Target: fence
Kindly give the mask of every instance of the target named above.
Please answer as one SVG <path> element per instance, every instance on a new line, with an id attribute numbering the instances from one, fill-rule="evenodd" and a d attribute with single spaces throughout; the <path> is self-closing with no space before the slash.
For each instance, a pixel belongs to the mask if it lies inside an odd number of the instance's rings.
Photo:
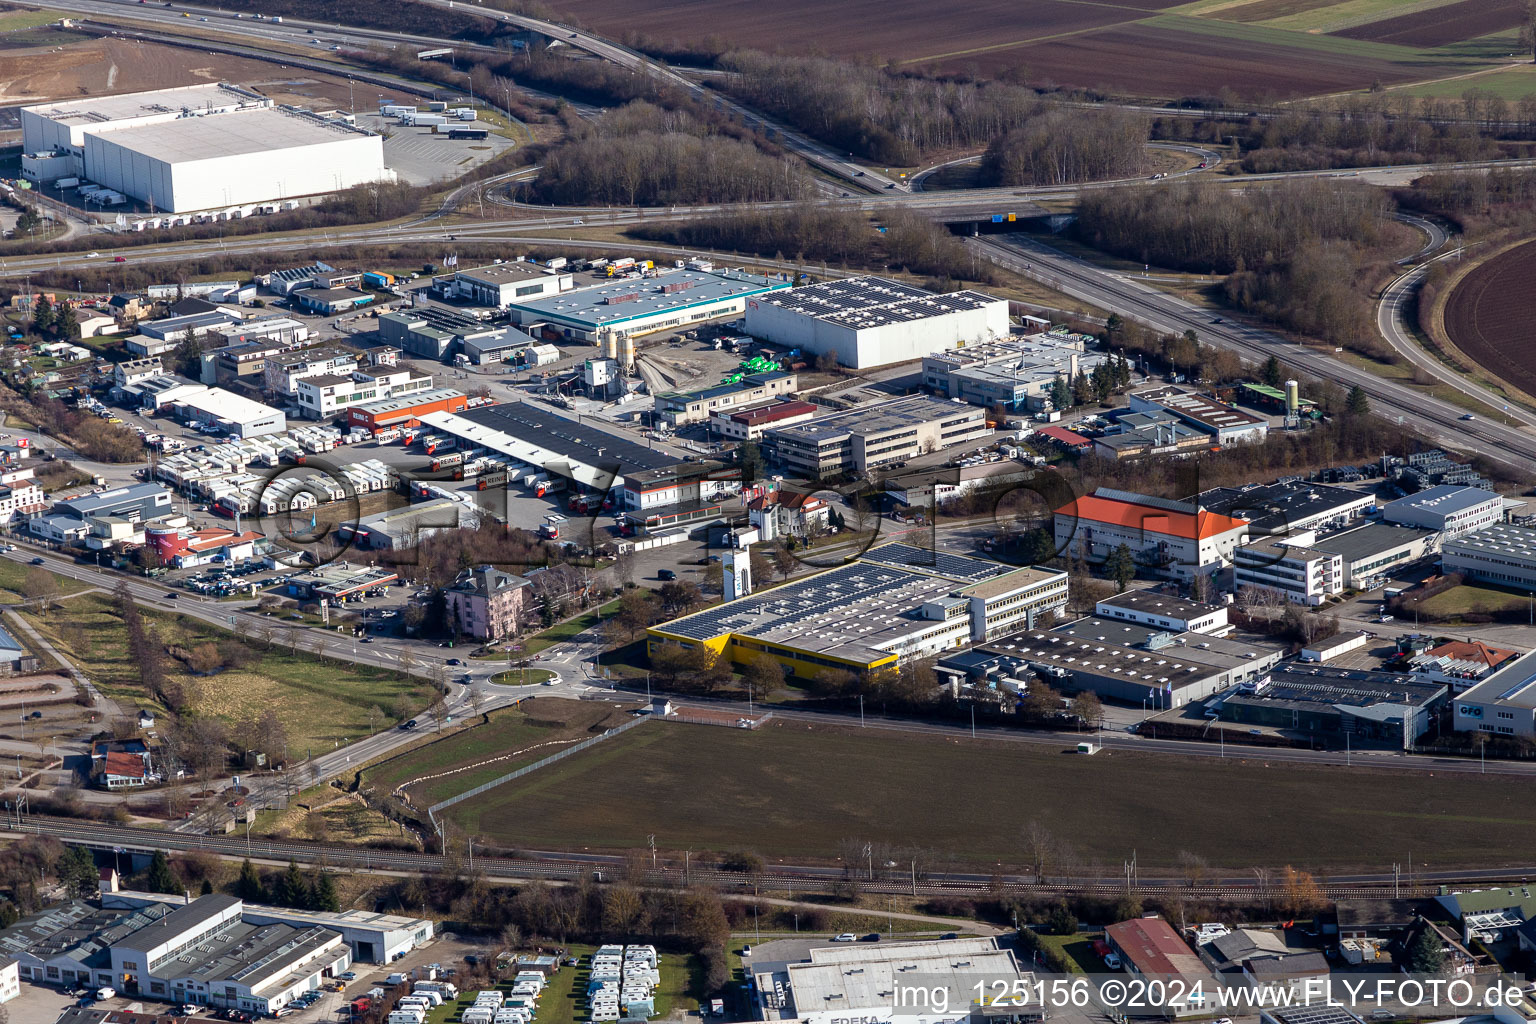
<path id="1" fill-rule="evenodd" d="M 460 802 L 530 773 L 541 769 L 645 723 L 650 720 L 649 715 L 642 715 L 622 724 L 547 757 L 428 807 L 427 812 L 434 829 L 441 835 L 441 828 L 437 820 L 438 812 Z"/>

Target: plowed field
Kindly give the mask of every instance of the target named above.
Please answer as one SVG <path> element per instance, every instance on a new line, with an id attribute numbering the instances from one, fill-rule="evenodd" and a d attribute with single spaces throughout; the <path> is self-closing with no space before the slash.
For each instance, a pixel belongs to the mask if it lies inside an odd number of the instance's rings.
<path id="1" fill-rule="evenodd" d="M 1517 27 L 1520 23 L 1524 4 L 1519 0 L 1462 0 L 1450 4 L 1396 17 L 1379 20 L 1330 33 L 1336 36 L 1411 47 L 1434 47 L 1504 31 Z"/>
<path id="2" fill-rule="evenodd" d="M 1536 277 L 1536 243 L 1530 241 L 1496 257 L 1471 271 L 1455 288 L 1446 305 L 1445 322 L 1449 337 L 1461 351 L 1491 374 L 1529 395 L 1536 395 L 1536 340 L 1530 328 L 1536 317 L 1536 289 L 1530 285 Z"/>

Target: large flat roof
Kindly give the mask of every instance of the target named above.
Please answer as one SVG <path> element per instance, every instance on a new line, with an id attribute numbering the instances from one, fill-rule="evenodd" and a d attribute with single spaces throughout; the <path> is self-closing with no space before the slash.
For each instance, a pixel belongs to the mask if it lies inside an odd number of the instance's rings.
<path id="1" fill-rule="evenodd" d="M 1289 525 L 1329 514 L 1343 515 L 1373 503 L 1375 498 L 1369 493 L 1315 483 L 1293 482 L 1269 484 L 1242 488 L 1216 488 L 1198 495 L 1200 505 L 1209 510 L 1247 520 L 1254 528 L 1253 532 L 1261 531 L 1284 535 Z"/>
<path id="2" fill-rule="evenodd" d="M 864 663 L 879 660 L 902 637 L 939 624 L 916 614 L 922 604 L 993 582 L 1008 582 L 1014 590 L 1050 577 L 1050 572 L 1029 568 L 1020 569 L 967 556 L 940 553 L 934 562 L 930 553 L 902 543 L 873 548 L 854 562 L 653 627 L 658 632 L 692 640 L 704 640 L 733 633 L 801 650 Z"/>
<path id="3" fill-rule="evenodd" d="M 456 271 L 456 277 L 492 285 L 556 276 L 556 272 L 537 264 L 525 261 L 511 261 Z"/>
<path id="4" fill-rule="evenodd" d="M 234 897 L 222 894 L 211 894 L 174 909 L 160 921 L 155 928 L 142 930 L 114 944 L 114 948 L 146 953 L 162 945 L 168 940 L 193 930 L 227 912 L 230 908 L 241 906 L 241 901 Z"/>
<path id="5" fill-rule="evenodd" d="M 233 423 L 245 423 L 280 413 L 277 409 L 219 388 L 212 388 L 179 400 L 175 404 L 191 407 L 216 418 Z"/>
<path id="6" fill-rule="evenodd" d="M 943 419 L 947 416 L 968 419 L 983 419 L 986 411 L 978 406 L 962 405 L 934 396 L 921 394 L 898 398 L 887 402 L 830 413 L 810 423 L 771 428 L 770 433 L 779 436 L 802 438 L 819 442 L 854 434 L 869 435 Z"/>
<path id="7" fill-rule="evenodd" d="M 372 133 L 339 122 L 327 121 L 310 114 L 282 108 L 252 108 L 233 112 L 116 129 L 110 135 L 110 141 L 150 157 L 171 163 L 196 161 L 269 152 L 273 150 L 321 144 L 348 138 L 368 137 Z"/>
<path id="8" fill-rule="evenodd" d="M 267 103 L 265 98 L 225 83 L 208 83 L 153 91 L 96 97 L 26 106 L 24 110 L 60 123 L 74 125 L 104 124 L 116 121 L 186 110 L 191 111 L 245 102 Z"/>
<path id="9" fill-rule="evenodd" d="M 1308 547 L 1314 550 L 1339 555 L 1349 562 L 1404 546 L 1427 537 L 1435 531 L 1377 522 L 1372 522 L 1365 525 L 1341 531 L 1315 539 Z"/>
<path id="10" fill-rule="evenodd" d="M 1127 591 L 1098 601 L 1099 607 L 1121 608 L 1141 613 L 1185 620 L 1199 618 L 1220 610 L 1220 606 L 1201 603 L 1177 596 L 1145 589 Z"/>
<path id="11" fill-rule="evenodd" d="M 669 311 L 772 291 L 789 290 L 789 282 L 731 271 L 672 270 L 650 278 L 616 280 L 559 294 L 513 303 L 509 307 L 541 316 L 595 326 L 622 323 Z"/>
<path id="12" fill-rule="evenodd" d="M 1505 523 L 1498 523 L 1445 542 L 1442 547 L 1443 554 L 1458 553 L 1495 555 L 1529 564 L 1536 562 L 1536 528 Z"/>
<path id="13" fill-rule="evenodd" d="M 862 329 L 916 321 L 956 312 L 982 309 L 1004 300 L 974 290 L 940 294 L 888 279 L 872 276 L 863 276 L 828 282 L 801 288 L 763 300 L 788 311 L 850 329 Z"/>
<path id="14" fill-rule="evenodd" d="M 1524 709 L 1536 709 L 1536 651 L 1507 662 L 1503 666 L 1457 698 L 1458 702 L 1495 704 Z"/>
<path id="15" fill-rule="evenodd" d="M 1389 514 L 1410 509 L 1440 515 L 1451 515 L 1497 499 L 1497 493 L 1480 488 L 1462 485 L 1438 485 L 1395 500 L 1386 505 L 1384 511 Z"/>

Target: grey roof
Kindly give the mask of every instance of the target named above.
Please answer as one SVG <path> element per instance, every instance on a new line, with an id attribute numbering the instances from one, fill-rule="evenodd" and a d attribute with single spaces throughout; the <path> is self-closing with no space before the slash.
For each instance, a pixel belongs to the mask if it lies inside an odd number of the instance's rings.
<path id="1" fill-rule="evenodd" d="M 768 437 L 806 439 L 820 443 L 847 437 L 856 434 L 868 436 L 906 427 L 913 427 L 949 416 L 977 420 L 985 419 L 985 410 L 975 406 L 958 404 L 930 395 L 912 395 L 873 405 L 830 413 L 813 422 L 770 428 L 765 433 Z"/>
<path id="2" fill-rule="evenodd" d="M 1377 927 L 1406 927 L 1418 914 L 1418 902 L 1407 899 L 1340 899 L 1335 902 L 1335 917 L 1340 928 Z"/>
<path id="3" fill-rule="evenodd" d="M 184 110 L 192 111 L 235 103 L 265 103 L 265 98 L 225 83 L 203 83 L 194 85 L 111 96 L 102 96 L 39 104 L 24 109 L 58 122 L 69 124 L 94 125 Z"/>
<path id="4" fill-rule="evenodd" d="M 531 585 L 530 581 L 520 576 L 505 572 L 487 564 L 479 566 L 467 571 L 450 589 L 459 592 L 487 596 Z"/>
<path id="5" fill-rule="evenodd" d="M 1536 563 L 1536 528 L 1506 523 L 1498 523 L 1445 542 L 1442 548 L 1444 554 L 1458 553 L 1496 555 L 1502 558 L 1514 559 L 1527 565 Z"/>
<path id="6" fill-rule="evenodd" d="M 1323 705 L 1348 708 L 1355 713 L 1374 706 L 1388 705 L 1393 708 L 1429 706 L 1447 694 L 1447 685 L 1419 682 L 1417 678 L 1404 673 L 1334 668 L 1299 662 L 1289 662 L 1272 667 L 1269 674 L 1270 684 L 1255 695 L 1235 694 L 1226 699 L 1261 705 L 1282 701 L 1300 706 Z"/>
<path id="7" fill-rule="evenodd" d="M 649 278 L 616 280 L 590 287 L 510 303 L 510 307 L 524 312 L 594 327 L 611 323 L 617 324 L 666 312 L 681 311 L 694 306 L 789 289 L 789 282 L 731 271 L 714 272 L 674 270 Z"/>
<path id="8" fill-rule="evenodd" d="M 914 569 L 927 574 L 945 577 L 957 582 L 976 583 L 1011 572 L 1015 567 L 975 557 L 928 549 L 898 542 L 886 544 L 870 549 L 859 556 L 862 561 Z"/>
<path id="9" fill-rule="evenodd" d="M 1502 667 L 1462 694 L 1457 701 L 1469 703 L 1487 703 L 1522 709 L 1536 709 L 1536 651 L 1506 662 Z"/>
<path id="10" fill-rule="evenodd" d="M 1305 974 L 1327 974 L 1332 970 L 1324 953 L 1313 951 L 1295 953 L 1281 957 L 1267 956 L 1245 959 L 1243 963 L 1244 968 L 1254 975 L 1276 977 L 1281 977 Z"/>
<path id="11" fill-rule="evenodd" d="M 850 329 L 861 329 L 916 321 L 948 313 L 981 309 L 1004 300 L 975 291 L 966 291 L 938 294 L 885 278 L 866 276 L 826 282 L 793 290 L 761 300 L 792 312 Z"/>
<path id="12" fill-rule="evenodd" d="M 464 420 L 496 430 L 575 460 L 594 466 L 617 465 L 621 472 L 628 469 L 654 469 L 676 464 L 678 460 L 671 455 L 579 421 L 554 414 L 539 406 L 525 402 L 511 402 L 466 411 L 455 415 Z"/>
<path id="13" fill-rule="evenodd" d="M 171 908 L 158 905 L 133 910 L 100 908 L 81 900 L 71 900 L 25 918 L 0 933 L 0 952 L 12 957 L 25 953 L 44 961 L 63 954 L 85 963 L 141 929 L 171 913 Z"/>
<path id="14" fill-rule="evenodd" d="M 1228 962 L 1236 962 L 1253 957 L 1278 957 L 1287 954 L 1287 945 L 1284 936 L 1280 933 L 1264 930 L 1239 928 L 1217 938 L 1208 944 L 1221 959 Z"/>
<path id="15" fill-rule="evenodd" d="M 56 501 L 53 507 L 55 512 L 81 517 L 98 514 L 110 509 L 117 509 L 148 501 L 160 504 L 161 496 L 169 505 L 170 491 L 157 482 L 142 482 Z"/>
<path id="16" fill-rule="evenodd" d="M 1389 516 L 1396 512 L 1410 510 L 1425 512 L 1437 515 L 1451 515 L 1499 498 L 1496 493 L 1477 487 L 1446 484 L 1432 487 L 1392 501 L 1385 506 L 1384 513 Z"/>
<path id="17" fill-rule="evenodd" d="M 1186 620 L 1202 617 L 1221 610 L 1219 606 L 1188 600 L 1178 596 L 1153 591 L 1149 589 L 1130 590 L 1099 601 L 1098 605 L 1125 609 L 1147 614 Z"/>
<path id="18" fill-rule="evenodd" d="M 1288 482 L 1241 488 L 1218 488 L 1202 493 L 1199 497 L 1202 508 L 1248 521 L 1251 526 L 1250 534 L 1266 533 L 1285 535 L 1290 524 L 1311 520 L 1335 510 L 1340 514 L 1352 506 L 1370 502 L 1370 495 L 1340 487 L 1300 482 Z"/>
<path id="19" fill-rule="evenodd" d="M 116 129 L 109 134 L 112 142 L 150 157 L 176 163 L 268 152 L 274 149 L 323 144 L 350 137 L 369 137 L 372 132 L 337 121 L 328 121 L 305 111 L 275 108 L 249 108 L 231 112 Z"/>
<path id="20" fill-rule="evenodd" d="M 525 261 L 510 261 L 501 263 L 456 271 L 454 276 L 490 285 L 494 285 L 559 276 L 554 272 L 538 264 Z"/>
<path id="21" fill-rule="evenodd" d="M 463 397 L 463 393 L 453 388 L 435 388 L 405 396 L 371 401 L 352 406 L 352 408 L 377 416 L 430 403 L 443 401 L 455 397 Z"/>
<path id="22" fill-rule="evenodd" d="M 142 930 L 114 944 L 119 949 L 146 953 L 160 945 L 168 938 L 191 930 L 234 907 L 239 907 L 242 901 L 234 897 L 221 894 L 210 894 L 175 909 L 159 921 L 155 928 Z"/>
<path id="23" fill-rule="evenodd" d="M 1317 538 L 1309 546 L 1314 550 L 1340 555 L 1347 564 L 1404 546 L 1432 535 L 1434 531 L 1385 523 L 1373 522 L 1362 526 L 1355 527 Z"/>

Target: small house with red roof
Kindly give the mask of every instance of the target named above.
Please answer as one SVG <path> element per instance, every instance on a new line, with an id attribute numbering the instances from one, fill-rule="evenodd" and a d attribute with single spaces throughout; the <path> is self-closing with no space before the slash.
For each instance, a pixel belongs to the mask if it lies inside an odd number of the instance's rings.
<path id="1" fill-rule="evenodd" d="M 1496 647 L 1470 638 L 1466 641 L 1450 641 L 1440 644 L 1412 657 L 1408 670 L 1421 681 L 1447 684 L 1454 695 L 1471 688 L 1506 662 L 1518 656 L 1518 651 Z"/>
<path id="2" fill-rule="evenodd" d="M 786 535 L 801 538 L 818 535 L 829 527 L 830 507 L 826 501 L 812 494 L 778 488 L 746 502 L 749 521 L 761 531 L 761 539 L 767 541 Z"/>

